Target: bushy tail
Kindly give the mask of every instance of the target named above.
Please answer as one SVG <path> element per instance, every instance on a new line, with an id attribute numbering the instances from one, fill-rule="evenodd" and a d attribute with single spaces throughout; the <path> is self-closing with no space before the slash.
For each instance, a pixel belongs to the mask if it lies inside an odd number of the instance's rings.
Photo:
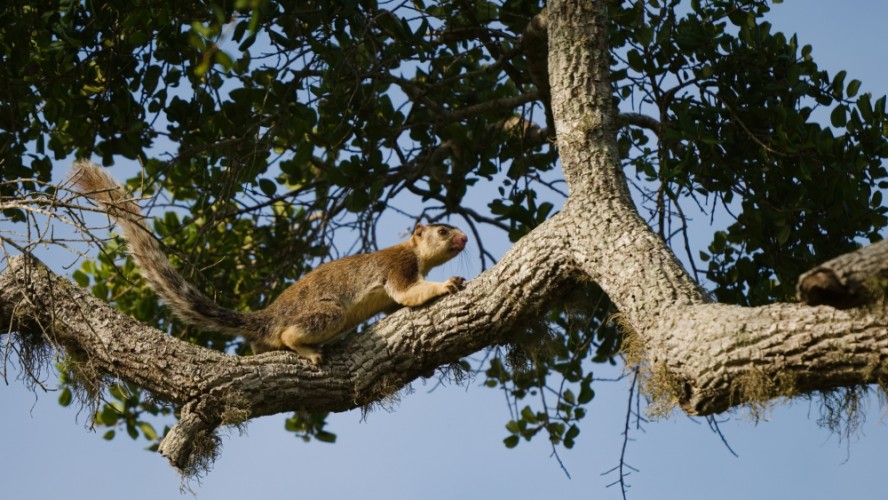
<path id="1" fill-rule="evenodd" d="M 144 222 L 140 207 L 127 195 L 122 187 L 100 167 L 87 160 L 79 160 L 74 163 L 71 177 L 79 191 L 97 203 L 112 217 L 123 232 L 131 254 L 154 290 L 166 303 L 177 317 L 189 324 L 199 328 L 244 336 L 249 340 L 256 340 L 259 335 L 253 324 L 256 319 L 249 314 L 223 308 L 217 304 L 184 279 L 171 265 L 156 239 Z"/>

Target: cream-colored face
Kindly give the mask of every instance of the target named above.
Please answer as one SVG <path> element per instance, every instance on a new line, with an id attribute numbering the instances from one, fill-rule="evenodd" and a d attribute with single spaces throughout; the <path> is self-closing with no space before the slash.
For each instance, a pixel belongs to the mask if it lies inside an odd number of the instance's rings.
<path id="1" fill-rule="evenodd" d="M 456 256 L 465 248 L 468 238 L 462 231 L 455 227 L 444 224 L 433 224 L 425 226 L 418 224 L 413 234 L 419 239 L 418 250 L 419 256 L 426 270 L 444 263 Z"/>

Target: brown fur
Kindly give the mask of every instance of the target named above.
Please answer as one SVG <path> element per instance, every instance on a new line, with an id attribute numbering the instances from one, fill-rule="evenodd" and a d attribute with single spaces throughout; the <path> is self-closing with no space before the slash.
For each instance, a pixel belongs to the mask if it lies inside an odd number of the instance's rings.
<path id="1" fill-rule="evenodd" d="M 149 283 L 180 319 L 200 328 L 240 335 L 251 341 L 255 352 L 289 348 L 317 364 L 322 360 L 318 346 L 336 337 L 375 315 L 400 306 L 417 306 L 441 295 L 455 292 L 464 286 L 462 277 L 452 277 L 446 282 L 429 282 L 424 279 L 429 270 L 450 260 L 463 250 L 468 239 L 460 229 L 444 224 L 418 225 L 407 241 L 371 254 L 360 254 L 322 264 L 288 288 L 265 309 L 252 312 L 240 312 L 222 308 L 186 281 L 169 263 L 159 244 L 143 222 L 140 208 L 102 168 L 86 160 L 75 161 L 72 178 L 79 190 L 103 207 L 122 229 L 130 251 Z"/>

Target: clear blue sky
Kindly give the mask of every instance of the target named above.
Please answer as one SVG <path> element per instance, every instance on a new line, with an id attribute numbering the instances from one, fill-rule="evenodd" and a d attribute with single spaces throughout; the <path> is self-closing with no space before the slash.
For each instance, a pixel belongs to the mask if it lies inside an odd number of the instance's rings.
<path id="1" fill-rule="evenodd" d="M 419 385 L 392 413 L 376 412 L 362 423 L 358 411 L 332 416 L 331 427 L 339 436 L 338 444 L 304 443 L 283 430 L 283 416 L 258 419 L 249 424 L 247 435 L 224 437 L 222 455 L 204 482 L 192 485 L 199 499 L 368 498 L 405 499 L 498 498 L 620 498 L 619 489 L 604 487 L 616 477 L 600 475 L 617 464 L 626 402 L 626 384 L 599 384 L 576 447 L 560 454 L 573 479 L 566 479 L 543 439 L 508 451 L 502 444 L 508 413 L 501 393 L 477 386 L 436 388 Z M 884 472 L 884 451 L 888 438 L 883 409 L 872 399 L 863 431 L 847 443 L 817 426 L 818 404 L 801 401 L 776 407 L 767 422 L 755 423 L 741 412 L 721 427 L 740 458 L 731 456 L 704 423 L 678 415 L 667 420 L 648 423 L 629 445 L 628 462 L 641 471 L 630 476 L 630 498 L 667 500 L 773 498 L 836 499 L 885 499 L 888 479 Z M 179 497 L 179 478 L 160 456 L 143 450 L 145 444 L 120 437 L 108 443 L 84 428 L 87 415 L 57 406 L 55 393 L 34 395 L 12 379 L 0 392 L 0 445 L 0 497 L 11 499 L 162 499 Z M 887 0 L 792 0 L 774 7 L 771 19 L 777 30 L 799 34 L 800 42 L 813 44 L 815 61 L 832 73 L 841 69 L 864 82 L 862 90 L 878 95 L 888 93 L 888 59 L 885 32 L 888 15 Z M 444 265 L 441 275 L 478 273 L 473 261 Z M 700 241 L 709 241 L 710 234 L 700 234 Z"/>

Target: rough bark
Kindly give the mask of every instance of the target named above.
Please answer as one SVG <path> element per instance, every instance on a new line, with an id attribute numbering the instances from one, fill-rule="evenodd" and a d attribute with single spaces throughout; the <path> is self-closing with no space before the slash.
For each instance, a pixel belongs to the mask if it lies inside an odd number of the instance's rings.
<path id="1" fill-rule="evenodd" d="M 667 247 L 639 217 L 620 167 L 615 140 L 618 117 L 611 100 L 604 2 L 585 0 L 550 1 L 545 28 L 548 34 L 548 71 L 560 156 L 571 194 L 563 210 L 519 241 L 497 265 L 469 282 L 465 290 L 426 307 L 400 311 L 374 324 L 365 334 L 350 336 L 327 351 L 327 361 L 318 368 L 285 351 L 246 357 L 230 356 L 184 343 L 130 319 L 24 256 L 13 257 L 0 281 L 0 336 L 13 335 L 19 342 L 39 338 L 85 362 L 98 373 L 127 380 L 183 407 L 181 420 L 163 440 L 160 450 L 176 467 L 188 471 L 213 452 L 213 432 L 220 424 L 235 424 L 254 417 L 295 410 L 341 411 L 375 402 L 417 378 L 487 346 L 506 342 L 528 317 L 538 314 L 564 290 L 580 280 L 595 280 L 619 309 L 632 360 L 647 367 L 649 392 L 668 404 L 679 404 L 687 413 L 702 415 L 782 396 L 857 384 L 882 383 L 888 376 L 888 322 L 881 290 L 886 260 L 879 245 L 820 266 L 800 281 L 800 296 L 810 295 L 823 282 L 826 290 L 851 290 L 855 301 L 844 309 L 824 305 L 778 304 L 752 309 L 711 303 Z"/>
<path id="2" fill-rule="evenodd" d="M 668 407 L 676 402 L 689 415 L 706 415 L 721 412 L 740 404 L 757 405 L 776 398 L 863 384 L 885 384 L 888 379 L 888 318 L 883 307 L 842 310 L 827 306 L 812 307 L 801 304 L 780 304 L 751 308 L 714 304 L 678 308 L 662 318 L 656 327 L 644 332 L 651 372 L 652 394 Z"/>

